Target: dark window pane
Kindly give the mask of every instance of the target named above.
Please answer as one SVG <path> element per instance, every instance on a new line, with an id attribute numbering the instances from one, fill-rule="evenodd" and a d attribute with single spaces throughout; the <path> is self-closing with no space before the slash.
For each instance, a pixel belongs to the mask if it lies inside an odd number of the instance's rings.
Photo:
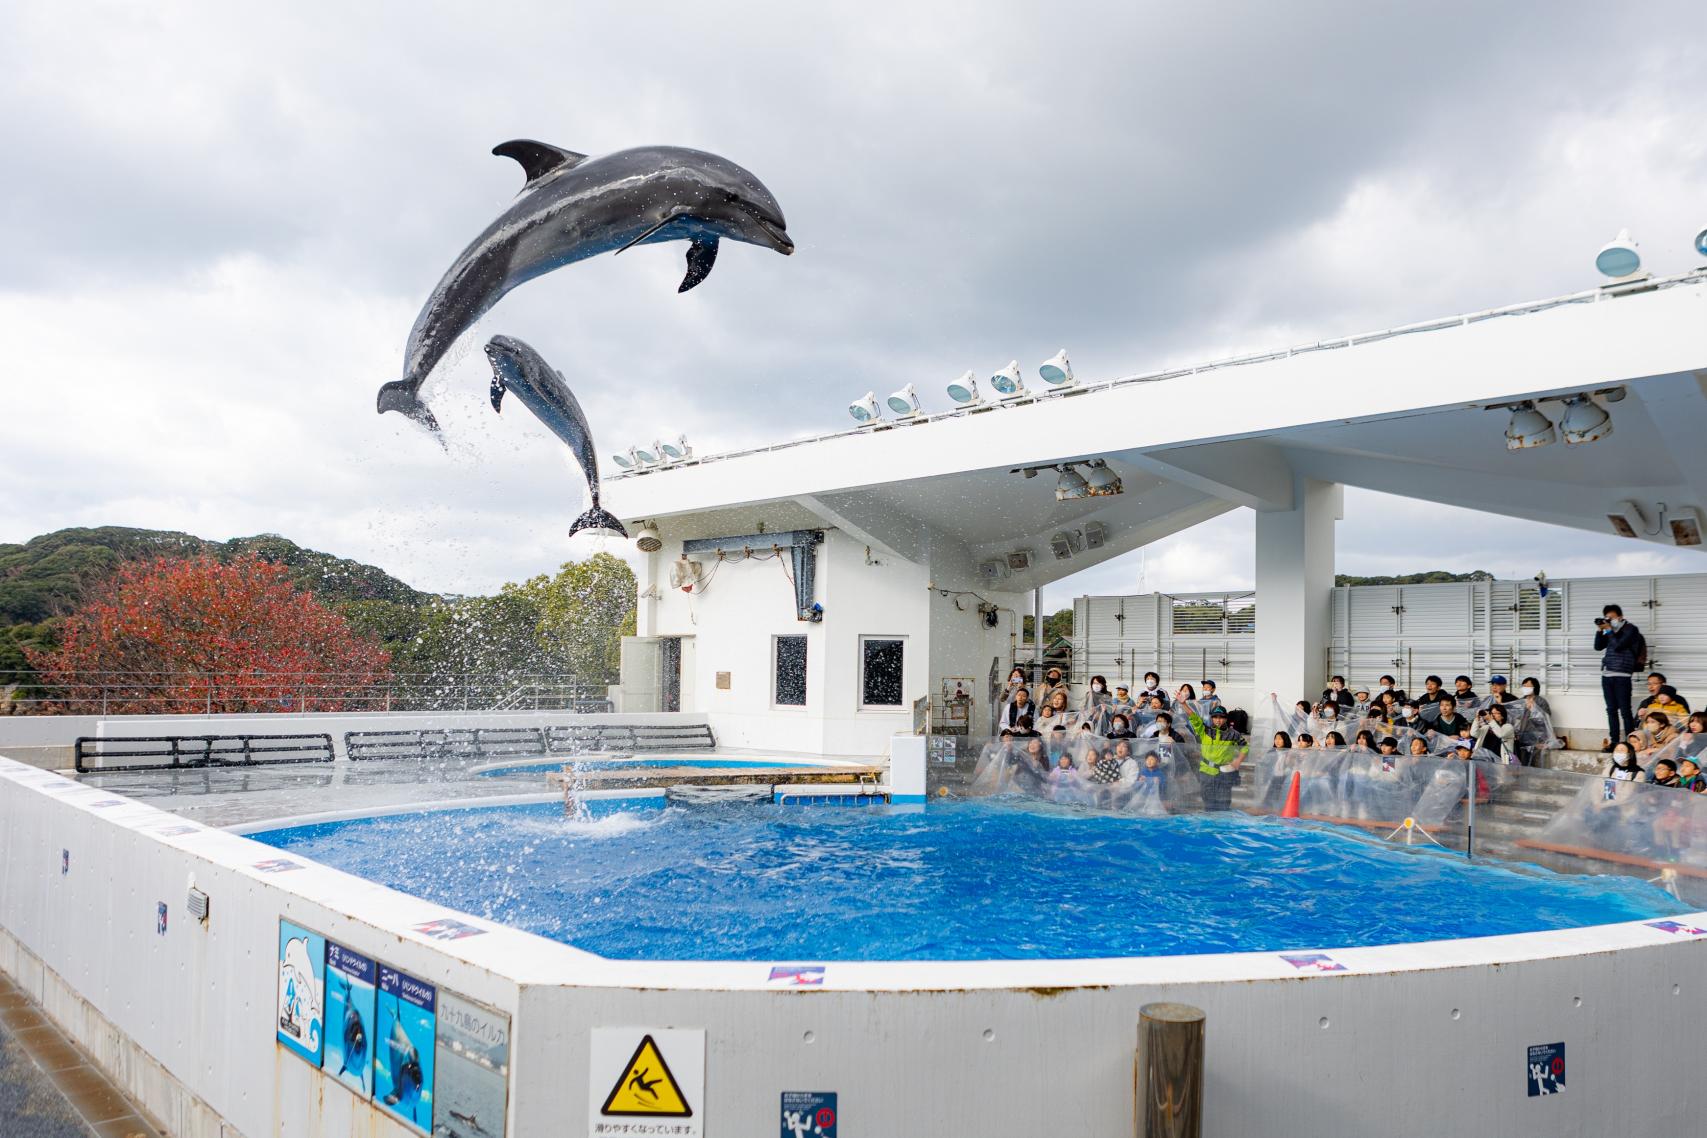
<path id="1" fill-rule="evenodd" d="M 774 702 L 779 705 L 804 706 L 806 701 L 807 636 L 777 636 L 775 640 L 774 671 L 775 675 Z"/>
<path id="2" fill-rule="evenodd" d="M 869 638 L 862 641 L 862 703 L 867 706 L 900 706 L 903 702 L 903 668 L 904 640 Z"/>

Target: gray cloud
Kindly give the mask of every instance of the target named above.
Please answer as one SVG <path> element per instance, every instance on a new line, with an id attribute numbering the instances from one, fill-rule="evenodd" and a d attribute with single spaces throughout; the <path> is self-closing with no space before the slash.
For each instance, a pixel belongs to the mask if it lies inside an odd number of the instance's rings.
<path id="1" fill-rule="evenodd" d="M 804 10 L 745 3 L 705 7 L 304 3 L 271 10 L 200 4 L 62 6 L 31 2 L 0 11 L 0 143 L 12 160 L 0 190 L 0 362 L 9 378 L 0 538 L 17 539 L 75 521 L 170 525 L 219 536 L 267 528 L 383 564 L 423 587 L 476 591 L 586 551 L 561 539 L 581 494 L 556 445 L 527 417 L 490 414 L 477 352 L 441 370 L 433 395 L 458 441 L 449 456 L 371 404 L 376 385 L 398 373 L 404 334 L 439 272 L 520 185 L 514 165 L 485 153 L 502 138 L 533 135 L 592 153 L 655 140 L 719 150 L 759 173 L 781 199 L 800 247 L 788 260 L 747 246 L 726 250 L 708 284 L 678 297 L 679 245 L 581 264 L 517 290 L 480 328 L 526 337 L 571 376 L 608 449 L 677 427 L 704 449 L 839 427 L 848 397 L 915 381 L 933 405 L 951 376 L 1070 348 L 1083 375 L 1115 375 L 1240 348 L 1351 331 L 1582 287 L 1593 248 L 1624 223 L 1683 253 L 1707 160 L 1695 137 L 1707 87 L 1676 33 L 1695 17 L 1687 5 L 1244 5 L 899 6 Z M 1171 562 L 1235 574 L 1249 564 L 1248 523 L 1233 515 L 1150 550 L 1151 577 Z M 1610 568 L 1623 551 L 1560 530 L 1504 530 L 1471 516 L 1463 559 L 1493 558 L 1506 532 L 1519 549 Z M 1340 568 L 1387 563 L 1411 506 L 1353 494 Z M 1124 561 L 1090 579 L 1113 582 L 1134 573 Z"/>

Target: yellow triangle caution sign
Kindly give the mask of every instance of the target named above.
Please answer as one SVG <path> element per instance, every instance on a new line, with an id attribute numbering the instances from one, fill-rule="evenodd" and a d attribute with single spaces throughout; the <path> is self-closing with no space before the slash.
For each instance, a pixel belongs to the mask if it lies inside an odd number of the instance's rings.
<path id="1" fill-rule="evenodd" d="M 693 1111 L 651 1034 L 647 1034 L 643 1038 L 601 1107 L 601 1114 L 607 1116 L 635 1116 L 692 1117 Z"/>

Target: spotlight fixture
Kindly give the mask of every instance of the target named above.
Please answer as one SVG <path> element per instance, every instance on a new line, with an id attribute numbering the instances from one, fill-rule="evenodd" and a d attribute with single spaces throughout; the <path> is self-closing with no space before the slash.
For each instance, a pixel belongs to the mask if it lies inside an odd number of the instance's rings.
<path id="1" fill-rule="evenodd" d="M 1613 426 L 1610 415 L 1587 395 L 1576 395 L 1565 400 L 1565 413 L 1560 421 L 1564 442 L 1568 445 L 1579 445 L 1593 442 L 1612 434 Z"/>
<path id="2" fill-rule="evenodd" d="M 664 442 L 655 444 L 656 449 L 666 462 L 674 463 L 685 461 L 693 456 L 692 448 L 687 442 L 684 436 L 678 436 L 674 442 Z"/>
<path id="3" fill-rule="evenodd" d="M 1707 258 L 1707 228 L 1703 228 L 1695 237 L 1693 244 L 1696 255 Z"/>
<path id="4" fill-rule="evenodd" d="M 1017 361 L 1016 359 L 990 377 L 991 384 L 1003 400 L 1017 399 L 1027 395 Z"/>
<path id="5" fill-rule="evenodd" d="M 1006 559 L 1009 570 L 1013 572 L 1023 572 L 1031 568 L 1035 556 L 1033 551 L 1029 549 L 1012 550 L 1006 554 Z"/>
<path id="6" fill-rule="evenodd" d="M 973 372 L 968 369 L 962 376 L 947 386 L 947 394 L 957 404 L 963 406 L 974 406 L 982 402 Z"/>
<path id="7" fill-rule="evenodd" d="M 1094 550 L 1100 548 L 1107 542 L 1108 532 L 1107 527 L 1099 522 L 1091 522 L 1086 524 L 1083 530 L 1086 548 Z"/>
<path id="8" fill-rule="evenodd" d="M 1075 386 L 1075 380 L 1066 350 L 1064 348 L 1040 366 L 1040 376 L 1050 386 L 1057 389 Z"/>
<path id="9" fill-rule="evenodd" d="M 657 452 L 636 446 L 632 451 L 636 458 L 639 465 L 647 467 L 661 465 Z"/>
<path id="10" fill-rule="evenodd" d="M 646 525 L 636 533 L 636 545 L 639 552 L 650 553 L 659 551 L 663 544 L 658 530 L 653 525 Z"/>
<path id="11" fill-rule="evenodd" d="M 1641 270 L 1641 258 L 1628 229 L 1621 229 L 1615 239 L 1603 246 L 1596 256 L 1595 265 L 1599 272 L 1615 281 L 1620 281 L 1633 276 Z"/>
<path id="12" fill-rule="evenodd" d="M 914 385 L 909 383 L 900 390 L 889 395 L 886 401 L 889 408 L 897 419 L 917 418 L 922 413 Z"/>
<path id="13" fill-rule="evenodd" d="M 868 392 L 862 398 L 850 403 L 848 410 L 850 414 L 859 425 L 866 426 L 874 424 L 880 420 L 881 412 L 875 400 L 874 393 Z"/>
<path id="14" fill-rule="evenodd" d="M 1091 496 L 1111 496 L 1121 494 L 1123 490 L 1122 480 L 1107 464 L 1106 460 L 1097 459 L 1087 464 L 1088 471 L 1084 476 Z"/>
<path id="15" fill-rule="evenodd" d="M 1079 473 L 1072 464 L 1066 464 L 1060 467 L 1055 494 L 1057 501 L 1075 500 L 1091 496 L 1093 492 L 1085 477 Z"/>
<path id="16" fill-rule="evenodd" d="M 634 469 L 638 461 L 632 450 L 610 456 L 618 468 L 625 471 Z"/>
<path id="17" fill-rule="evenodd" d="M 1083 549 L 1083 534 L 1078 530 L 1060 531 L 1054 534 L 1050 539 L 1051 548 L 1057 560 L 1066 560 Z"/>
<path id="18" fill-rule="evenodd" d="M 1553 443 L 1557 437 L 1556 425 L 1537 409 L 1533 401 L 1524 401 L 1514 407 L 1505 434 L 1507 450 L 1514 451 L 1544 446 Z"/>

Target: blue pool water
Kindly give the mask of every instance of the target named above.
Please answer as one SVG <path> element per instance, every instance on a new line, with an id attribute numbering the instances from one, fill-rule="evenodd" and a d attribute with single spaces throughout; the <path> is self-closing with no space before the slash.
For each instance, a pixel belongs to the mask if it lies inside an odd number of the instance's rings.
<path id="1" fill-rule="evenodd" d="M 952 803 L 911 811 L 886 808 L 856 811 L 732 804 L 664 809 L 656 799 L 650 808 L 630 801 L 590 821 L 570 821 L 557 804 L 387 816 L 254 834 L 259 840 L 434 901 L 613 958 L 736 960 L 947 960 L 1105 957 L 1367 945 L 1524 932 L 1668 916 L 1687 908 L 1652 886 L 1628 878 L 1571 876 L 1471 863 L 1457 855 L 1409 850 L 1358 837 L 1234 814 L 1147 819 L 1090 814 L 1041 804 Z"/>

